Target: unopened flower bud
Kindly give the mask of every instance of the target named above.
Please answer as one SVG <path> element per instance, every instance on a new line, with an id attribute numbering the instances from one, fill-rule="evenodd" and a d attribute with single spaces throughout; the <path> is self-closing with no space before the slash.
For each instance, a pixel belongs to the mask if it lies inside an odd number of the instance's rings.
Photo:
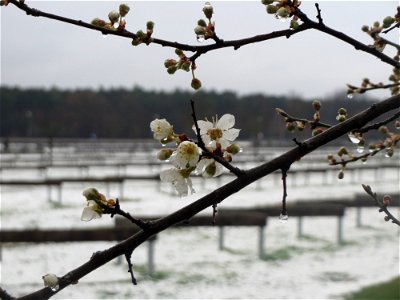
<path id="1" fill-rule="evenodd" d="M 300 26 L 298 22 L 294 20 L 291 20 L 290 24 L 290 28 L 294 30 L 295 30 Z"/>
<path id="2" fill-rule="evenodd" d="M 400 130 L 400 121 L 398 120 L 396 120 L 395 124 L 395 128 L 398 130 Z"/>
<path id="3" fill-rule="evenodd" d="M 375 21 L 373 25 L 373 27 L 377 28 L 378 26 L 379 28 L 380 24 L 378 21 Z"/>
<path id="4" fill-rule="evenodd" d="M 338 179 L 343 179 L 344 177 L 344 173 L 342 169 L 338 174 Z"/>
<path id="5" fill-rule="evenodd" d="M 211 4 L 209 3 L 211 2 L 206 2 L 204 8 L 203 6 L 203 11 L 205 15 L 208 19 L 212 19 L 211 18 L 213 14 L 213 8 Z"/>
<path id="6" fill-rule="evenodd" d="M 184 54 L 182 50 L 177 48 L 175 50 L 175 54 L 179 56 L 183 56 Z"/>
<path id="7" fill-rule="evenodd" d="M 205 33 L 205 27 L 198 25 L 194 28 L 194 31 L 197 36 L 198 35 L 204 35 Z"/>
<path id="8" fill-rule="evenodd" d="M 143 42 L 139 39 L 137 38 L 135 39 L 133 39 L 131 43 L 133 46 L 137 46 Z"/>
<path id="9" fill-rule="evenodd" d="M 281 7 L 277 10 L 276 14 L 280 17 L 284 18 L 288 17 L 289 13 L 287 9 L 285 7 Z"/>
<path id="10" fill-rule="evenodd" d="M 348 154 L 348 151 L 346 147 L 340 147 L 340 148 L 337 153 L 339 156 L 340 156 Z"/>
<path id="11" fill-rule="evenodd" d="M 136 36 L 140 39 L 144 38 L 146 35 L 142 30 L 140 30 L 136 32 Z"/>
<path id="12" fill-rule="evenodd" d="M 361 30 L 364 32 L 368 32 L 369 31 L 369 27 L 367 25 L 363 25 L 365 26 L 362 26 Z"/>
<path id="13" fill-rule="evenodd" d="M 171 66 L 176 65 L 177 61 L 173 59 L 167 59 L 166 61 L 165 59 L 164 66 L 167 68 Z"/>
<path id="14" fill-rule="evenodd" d="M 168 74 L 172 74 L 171 75 L 175 73 L 177 71 L 177 67 L 176 65 L 172 65 L 168 67 L 167 70 Z"/>
<path id="15" fill-rule="evenodd" d="M 182 69 L 188 72 L 190 71 L 190 67 L 191 63 L 188 61 L 186 61 L 182 63 L 180 67 Z"/>
<path id="16" fill-rule="evenodd" d="M 390 195 L 385 195 L 383 198 L 383 204 L 385 207 L 389 206 L 392 199 Z"/>
<path id="17" fill-rule="evenodd" d="M 315 122 L 316 120 L 316 122 L 320 121 L 320 115 L 319 111 L 316 111 L 314 114 L 313 118 Z"/>
<path id="18" fill-rule="evenodd" d="M 304 129 L 306 125 L 306 123 L 302 121 L 298 121 L 296 122 L 297 128 L 300 132 L 301 131 L 304 130 Z"/>
<path id="19" fill-rule="evenodd" d="M 294 131 L 296 127 L 294 122 L 286 122 L 286 127 L 289 132 L 293 132 Z"/>
<path id="20" fill-rule="evenodd" d="M 322 133 L 323 131 L 323 129 L 319 128 L 315 128 L 312 132 L 312 136 L 315 136 Z"/>
<path id="21" fill-rule="evenodd" d="M 336 119 L 338 122 L 342 122 L 346 120 L 346 116 L 342 114 L 338 114 L 336 117 Z"/>
<path id="22" fill-rule="evenodd" d="M 110 23 L 114 23 L 118 22 L 118 21 L 120 17 L 120 16 L 119 12 L 118 12 L 114 10 L 112 11 L 108 14 L 109 20 L 112 22 Z"/>
<path id="23" fill-rule="evenodd" d="M 216 166 L 215 162 L 210 163 L 212 164 L 207 165 L 205 169 L 204 170 L 205 175 L 204 173 L 204 175 L 207 177 L 211 177 L 215 175 L 216 171 Z"/>
<path id="24" fill-rule="evenodd" d="M 377 148 L 375 144 L 369 144 L 368 147 L 369 151 L 371 152 L 375 150 L 377 149 L 375 148 Z"/>
<path id="25" fill-rule="evenodd" d="M 273 0 L 263 0 L 261 1 L 263 5 L 268 5 L 273 3 L 275 1 Z"/>
<path id="26" fill-rule="evenodd" d="M 346 117 L 347 113 L 347 110 L 345 108 L 341 108 L 338 110 L 338 114 L 343 115 L 345 115 Z"/>
<path id="27" fill-rule="evenodd" d="M 92 20 L 91 23 L 92 25 L 100 27 L 104 27 L 106 24 L 107 23 L 103 20 L 98 18 L 96 18 Z"/>
<path id="28" fill-rule="evenodd" d="M 334 159 L 334 155 L 332 154 L 328 154 L 327 159 L 330 160 Z"/>
<path id="29" fill-rule="evenodd" d="M 378 130 L 379 130 L 379 132 L 383 134 L 387 134 L 388 132 L 389 131 L 387 126 L 380 126 Z"/>
<path id="30" fill-rule="evenodd" d="M 153 31 L 154 27 L 154 22 L 150 21 L 148 21 L 146 25 L 147 30 L 149 31 Z"/>
<path id="31" fill-rule="evenodd" d="M 230 144 L 232 145 L 229 145 L 226 149 L 227 152 L 232 154 L 234 155 L 240 152 L 241 149 L 240 149 L 239 145 L 235 144 Z"/>
<path id="32" fill-rule="evenodd" d="M 198 19 L 197 25 L 203 27 L 207 27 L 207 24 L 205 20 L 201 19 L 199 21 Z"/>
<path id="33" fill-rule="evenodd" d="M 395 20 L 393 17 L 389 16 L 388 16 L 384 18 L 383 23 L 383 27 L 386 28 L 390 27 L 394 22 Z"/>
<path id="34" fill-rule="evenodd" d="M 313 110 L 319 111 L 321 107 L 321 105 L 320 101 L 316 100 L 315 99 L 312 103 L 313 108 L 315 109 Z"/>
<path id="35" fill-rule="evenodd" d="M 121 16 L 121 17 L 125 17 L 129 11 L 130 9 L 130 7 L 126 4 L 120 4 L 119 8 L 119 12 Z"/>
<path id="36" fill-rule="evenodd" d="M 161 149 L 157 154 L 157 158 L 160 160 L 164 161 L 169 159 L 173 152 L 173 149 Z"/>
<path id="37" fill-rule="evenodd" d="M 390 221 L 390 217 L 389 216 L 385 216 L 384 219 L 386 222 Z"/>
<path id="38" fill-rule="evenodd" d="M 201 87 L 201 81 L 199 79 L 195 78 L 193 78 L 191 82 L 191 87 L 196 90 L 200 89 Z"/>
<path id="39" fill-rule="evenodd" d="M 88 188 L 84 190 L 82 194 L 88 200 L 98 200 L 100 196 L 100 193 L 96 190 L 98 189 L 92 188 Z"/>
<path id="40" fill-rule="evenodd" d="M 386 152 L 385 156 L 388 157 L 392 157 L 394 153 L 394 149 L 392 147 L 387 149 L 386 148 Z"/>
<path id="41" fill-rule="evenodd" d="M 268 14 L 275 14 L 277 12 L 278 8 L 277 6 L 271 4 L 266 6 L 266 10 Z"/>

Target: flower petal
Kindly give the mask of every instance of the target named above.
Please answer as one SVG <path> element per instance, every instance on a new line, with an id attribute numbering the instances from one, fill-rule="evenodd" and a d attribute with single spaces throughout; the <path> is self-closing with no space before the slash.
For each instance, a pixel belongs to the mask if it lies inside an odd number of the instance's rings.
<path id="1" fill-rule="evenodd" d="M 225 114 L 219 119 L 216 125 L 216 127 L 222 130 L 228 130 L 228 129 L 233 127 L 235 123 L 235 117 L 231 114 Z"/>
<path id="2" fill-rule="evenodd" d="M 81 220 L 86 222 L 92 220 L 92 219 L 96 219 L 101 218 L 101 214 L 100 214 L 94 210 L 93 211 L 93 206 L 86 206 L 83 210 L 81 217 Z"/>
<path id="3" fill-rule="evenodd" d="M 230 141 L 234 141 L 238 136 L 240 132 L 240 129 L 232 128 L 223 132 L 223 138 Z"/>
<path id="4" fill-rule="evenodd" d="M 209 129 L 213 128 L 213 124 L 211 122 L 202 120 L 198 120 L 197 123 L 199 127 L 201 135 L 206 134 Z M 194 126 L 194 130 L 197 134 L 195 127 Z"/>

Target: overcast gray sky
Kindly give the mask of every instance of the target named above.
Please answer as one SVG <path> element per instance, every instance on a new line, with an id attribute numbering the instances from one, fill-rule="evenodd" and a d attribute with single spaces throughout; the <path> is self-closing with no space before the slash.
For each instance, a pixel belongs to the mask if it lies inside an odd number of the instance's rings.
<path id="1" fill-rule="evenodd" d="M 174 49 L 156 45 L 132 47 L 130 40 L 111 36 L 103 38 L 101 33 L 43 18 L 32 18 L 11 5 L 1 9 L 1 83 L 7 85 L 18 85 L 24 87 L 48 87 L 55 86 L 65 88 L 131 87 L 137 84 L 147 89 L 168 90 L 177 88 L 190 89 L 191 74 L 182 71 L 170 76 L 163 65 L 165 58 L 175 58 Z M 346 83 L 359 84 L 362 78 L 368 77 L 373 81 L 386 81 L 392 68 L 375 58 L 320 32 L 310 30 L 288 38 L 282 38 L 243 47 L 236 51 L 231 48 L 211 52 L 197 59 L 197 76 L 202 82 L 205 89 L 236 91 L 241 94 L 257 93 L 272 94 L 295 94 L 308 98 L 321 97 L 344 88 Z M 202 8 L 205 1 L 123 1 L 132 7 L 126 19 L 128 30 L 135 32 L 144 28 L 148 19 L 155 22 L 154 37 L 198 45 L 193 29 L 198 19 L 203 17 Z M 290 24 L 280 22 L 266 12 L 260 1 L 212 1 L 216 31 L 220 38 L 227 40 L 241 38 L 287 28 Z M 360 28 L 365 24 L 370 25 L 377 20 L 381 21 L 385 16 L 394 14 L 399 1 L 319 1 L 324 23 L 368 44 L 372 41 Z M 27 1 L 28 4 L 42 10 L 90 22 L 94 17 L 107 18 L 109 10 L 118 9 L 119 1 Z M 301 8 L 310 17 L 314 19 L 316 12 L 313 1 L 304 1 Z M 398 30 L 389 34 L 392 40 L 398 41 Z M 387 93 L 376 94 L 384 97 Z"/>

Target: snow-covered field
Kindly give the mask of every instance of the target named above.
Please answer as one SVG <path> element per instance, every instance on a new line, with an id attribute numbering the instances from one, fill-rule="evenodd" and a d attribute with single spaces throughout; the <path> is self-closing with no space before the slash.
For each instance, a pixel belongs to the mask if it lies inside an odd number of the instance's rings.
<path id="1" fill-rule="evenodd" d="M 355 227 L 355 209 L 346 209 L 344 221 L 344 245 L 339 246 L 336 242 L 337 219 L 333 217 L 305 218 L 303 226 L 306 237 L 297 240 L 297 219 L 289 217 L 288 223 L 281 223 L 277 217 L 270 217 L 265 232 L 265 255 L 263 259 L 258 259 L 257 246 L 258 232 L 256 228 L 225 228 L 225 251 L 218 251 L 218 228 L 171 228 L 159 235 L 155 245 L 156 275 L 151 279 L 146 272 L 148 244 L 141 245 L 133 254 L 134 270 L 139 283 L 136 287 L 131 284 L 126 264 L 113 262 L 91 273 L 77 284 L 67 288 L 56 295 L 54 299 L 95 299 L 158 298 L 207 299 L 211 298 L 306 299 L 342 299 L 344 294 L 354 291 L 363 286 L 387 280 L 399 275 L 399 229 L 394 224 L 386 223 L 377 208 L 364 208 L 362 212 L 363 228 Z M 9 229 L 38 228 L 65 228 L 113 226 L 113 220 L 106 216 L 88 223 L 80 221 L 81 212 L 86 202 L 81 193 L 87 184 L 71 183 L 64 184 L 62 204 L 47 202 L 47 191 L 44 186 L 30 187 L 1 186 L 1 227 Z M 88 260 L 93 252 L 112 246 L 115 242 L 93 242 L 87 243 L 39 244 L 2 244 L 1 286 L 15 296 L 31 292 L 42 287 L 42 276 L 47 273 L 54 273 L 61 276 Z M 295 186 L 289 177 L 288 201 L 305 200 L 321 200 L 328 198 L 351 198 L 357 193 L 362 193 L 361 183 L 368 184 L 379 194 L 399 193 L 399 169 L 383 171 L 375 183 L 372 170 L 359 174 L 359 183 L 352 182 L 349 175 L 342 180 L 332 179 L 329 184 L 322 184 L 321 174 L 311 175 L 310 184 L 304 185 L 298 177 Z M 180 198 L 170 193 L 170 187 L 163 184 L 161 193 L 157 191 L 155 181 L 126 182 L 124 186 L 124 198 L 121 202 L 122 208 L 134 214 L 165 214 L 170 213 L 209 192 L 219 183 L 211 180 L 203 189 L 199 178 L 193 181 L 198 193 L 186 198 Z M 282 190 L 280 182 L 270 176 L 225 200 L 219 207 L 248 207 L 280 202 Z M 2 170 L 2 178 L 37 178 L 41 175 L 35 170 Z M 49 171 L 48 176 L 75 176 L 79 171 L 72 169 Z M 91 168 L 90 175 L 114 174 L 113 168 Z M 149 172 L 131 167 L 126 171 L 130 174 Z M 118 197 L 118 188 L 111 186 L 110 196 Z M 106 191 L 105 185 L 95 184 L 102 193 Z M 395 215 L 399 215 L 398 208 L 392 208 Z M 332 178 L 336 177 L 338 171 L 332 171 Z M 231 179 L 224 176 L 222 183 Z"/>

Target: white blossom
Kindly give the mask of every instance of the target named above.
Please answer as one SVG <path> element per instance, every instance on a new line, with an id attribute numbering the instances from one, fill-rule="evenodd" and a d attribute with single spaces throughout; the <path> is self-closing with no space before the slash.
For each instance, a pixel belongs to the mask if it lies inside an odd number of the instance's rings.
<path id="1" fill-rule="evenodd" d="M 219 143 L 223 149 L 224 149 L 230 145 L 230 142 L 234 141 L 239 135 L 240 129 L 233 128 L 235 121 L 235 117 L 230 114 L 224 114 L 218 121 L 217 117 L 213 122 L 201 120 L 197 122 L 200 130 L 200 134 L 202 139 L 206 146 L 213 148 L 215 148 L 217 143 Z"/>
<path id="2" fill-rule="evenodd" d="M 42 277 L 42 278 L 44 282 L 44 286 L 46 287 L 50 287 L 52 289 L 56 289 L 56 291 L 59 287 L 59 282 L 58 277 L 54 274 L 47 274 Z"/>
<path id="3" fill-rule="evenodd" d="M 101 217 L 102 215 L 102 210 L 98 203 L 96 201 L 92 200 L 88 200 L 87 202 L 87 206 L 85 206 L 82 212 L 81 219 L 83 221 L 89 221 L 93 219 L 97 219 Z"/>
<path id="4" fill-rule="evenodd" d="M 168 140 L 173 134 L 173 126 L 165 119 L 154 119 L 150 124 L 151 131 L 155 134 L 153 134 L 155 140 L 161 141 L 166 139 Z"/>
<path id="5" fill-rule="evenodd" d="M 190 178 L 189 179 L 190 171 L 191 170 L 179 170 L 175 168 L 170 168 L 172 169 L 165 170 L 160 173 L 160 177 L 161 181 L 165 182 L 169 182 L 173 184 L 178 193 L 181 197 L 187 196 L 189 189 L 192 195 L 195 191 L 192 186 L 192 182 Z"/>
<path id="6" fill-rule="evenodd" d="M 196 166 L 199 160 L 200 155 L 200 151 L 198 147 L 195 143 L 189 141 L 185 141 L 181 143 L 180 143 L 178 147 L 171 157 L 171 163 L 176 167 L 179 169 L 186 169 L 191 168 Z"/>

